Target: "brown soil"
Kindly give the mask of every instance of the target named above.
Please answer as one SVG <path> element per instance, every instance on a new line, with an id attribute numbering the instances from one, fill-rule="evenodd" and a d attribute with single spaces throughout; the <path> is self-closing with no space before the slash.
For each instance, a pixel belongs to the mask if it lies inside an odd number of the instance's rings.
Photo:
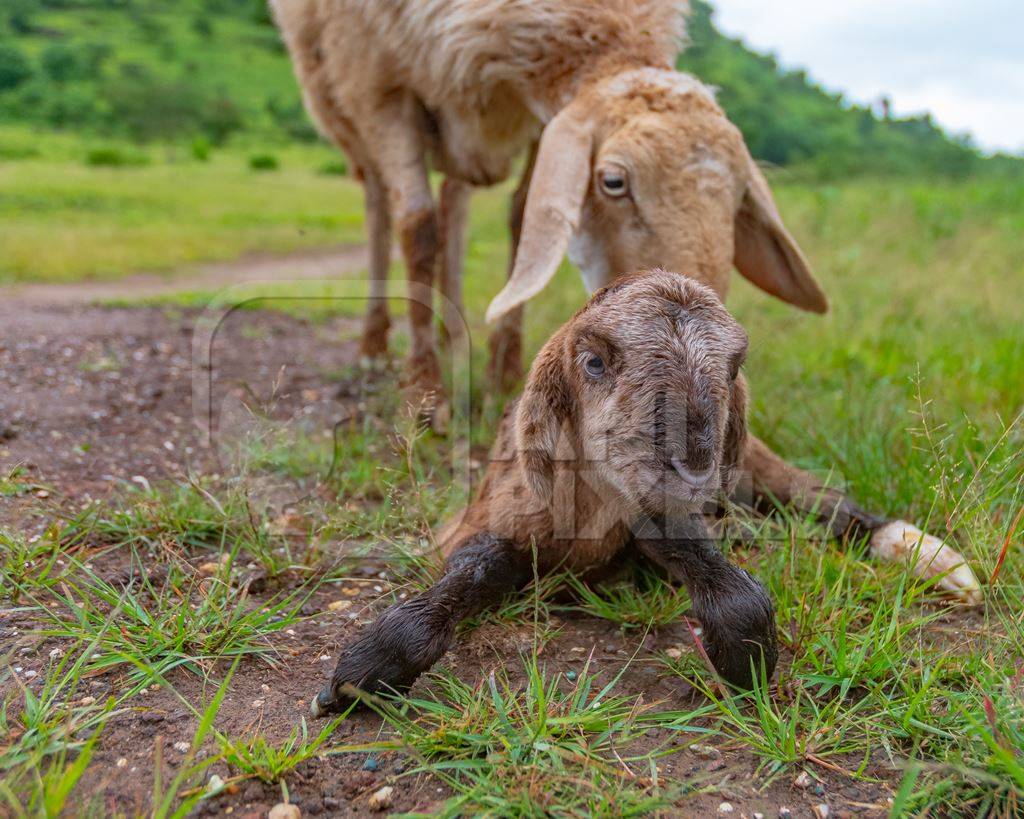
<path id="1" fill-rule="evenodd" d="M 45 304 L 34 288 L 25 297 L 0 304 L 0 467 L 23 463 L 39 494 L 0 499 L 0 523 L 30 531 L 44 524 L 39 508 L 68 512 L 93 498 L 108 498 L 134 479 L 136 483 L 224 468 L 193 423 L 190 338 L 196 313 L 155 309 L 106 309 L 86 306 Z M 317 391 L 336 390 L 330 376 L 357 360 L 358 323 L 348 319 L 315 324 L 269 312 L 232 313 L 216 337 L 214 376 L 221 397 L 248 388 L 266 396 L 276 381 L 279 402 L 297 404 Z M 862 783 L 827 767 L 815 768 L 825 788 L 821 795 L 795 788 L 791 773 L 764 787 L 753 754 L 717 739 L 717 757 L 685 750 L 662 759 L 663 778 L 703 776 L 706 790 L 687 797 L 678 806 L 682 815 L 712 816 L 725 799 L 735 806 L 734 816 L 778 816 L 780 806 L 789 806 L 795 816 L 811 816 L 811 806 L 827 802 L 835 815 L 878 815 L 900 777 L 879 754 L 864 772 L 880 784 Z M 303 714 L 355 624 L 342 613 L 326 611 L 339 589 L 327 585 L 309 601 L 308 612 L 314 615 L 288 634 L 278 669 L 256 661 L 241 664 L 216 724 L 220 730 L 237 736 L 256 727 L 271 739 L 284 739 Z M 82 789 L 103 814 L 144 812 L 151 796 L 155 747 L 161 744 L 165 768 L 171 772 L 183 758 L 173 745 L 190 740 L 198 723 L 171 691 L 159 689 L 134 698 L 134 709 L 109 723 Z M 394 811 L 429 811 L 450 793 L 429 774 L 402 774 L 416 764 L 396 753 L 379 757 L 377 770 L 365 770 L 366 754 L 342 754 L 308 761 L 286 778 L 292 801 L 307 815 L 367 815 L 367 796 L 390 781 L 395 785 Z M 565 614 L 560 633 L 542 651 L 549 670 L 578 670 L 588 654 L 605 677 L 618 671 L 637 648 L 637 635 L 624 635 L 611 623 Z M 487 625 L 463 637 L 442 663 L 463 680 L 482 680 L 492 667 L 514 668 L 532 643 L 532 632 Z M 649 636 L 619 687 L 672 710 L 699 706 L 700 697 L 649 659 L 653 650 L 689 642 L 684 625 L 678 625 Z M 279 789 L 251 781 L 200 805 L 200 815 L 263 816 L 281 798 Z M 29 633 L 33 624 L 28 615 L 0 610 L 0 657 L 12 649 L 24 667 L 44 670 L 49 646 Z M 378 740 L 380 719 L 361 713 L 343 724 L 334 740 L 339 744 Z M 186 699 L 199 703 L 205 694 L 196 677 L 182 671 L 169 680 Z M 97 698 L 124 685 L 114 672 L 86 683 Z M 128 566 L 128 558 L 105 557 L 103 572 Z M 672 740 L 672 734 L 662 731 L 647 738 L 651 746 Z M 368 582 L 357 599 L 369 603 L 377 596 Z M 692 742 L 693 735 L 677 734 L 676 743 Z M 382 567 L 370 564 L 364 571 L 371 576 Z M 227 779 L 226 765 L 212 769 Z M 850 759 L 850 770 L 863 761 Z"/>

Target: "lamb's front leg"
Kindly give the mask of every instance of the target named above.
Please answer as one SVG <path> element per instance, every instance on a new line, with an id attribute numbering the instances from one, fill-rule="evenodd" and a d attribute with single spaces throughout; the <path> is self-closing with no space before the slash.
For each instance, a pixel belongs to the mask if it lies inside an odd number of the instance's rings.
<path id="1" fill-rule="evenodd" d="M 636 546 L 642 554 L 684 584 L 690 596 L 694 613 L 702 624 L 704 646 L 715 669 L 726 681 L 738 687 L 750 688 L 763 662 L 766 680 L 771 678 L 778 656 L 773 605 L 764 587 L 744 570 L 728 562 L 708 533 L 702 518 L 693 516 L 669 521 L 656 521 L 655 526 L 661 530 L 661 536 L 637 537 Z"/>
<path id="2" fill-rule="evenodd" d="M 371 693 L 407 690 L 419 675 L 430 668 L 450 646 L 456 627 L 461 621 L 500 602 L 506 594 L 524 586 L 531 577 L 531 556 L 508 541 L 483 533 L 471 538 L 448 558 L 444 574 L 437 583 L 421 595 L 390 607 L 353 642 L 343 649 L 330 683 L 312 700 L 311 711 L 315 717 L 343 709 L 352 702 L 356 689 Z"/>

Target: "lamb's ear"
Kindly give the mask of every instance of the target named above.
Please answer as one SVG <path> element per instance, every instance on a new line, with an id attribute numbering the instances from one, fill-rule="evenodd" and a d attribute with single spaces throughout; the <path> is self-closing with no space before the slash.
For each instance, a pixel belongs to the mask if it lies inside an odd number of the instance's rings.
<path id="1" fill-rule="evenodd" d="M 559 446 L 564 427 L 571 414 L 571 394 L 564 369 L 561 353 L 561 345 L 552 340 L 540 352 L 532 367 L 516 411 L 517 458 L 528 484 L 538 501 L 548 507 L 552 503 L 554 484 L 554 464 L 561 451 Z"/>
<path id="2" fill-rule="evenodd" d="M 731 390 L 721 466 L 721 482 L 726 494 L 731 494 L 740 479 L 744 452 L 747 438 L 747 386 L 744 376 L 740 373 L 731 385 Z"/>
<path id="3" fill-rule="evenodd" d="M 799 247 L 784 226 L 764 176 L 753 160 L 748 155 L 749 179 L 742 203 L 735 220 L 734 264 L 741 274 L 763 290 L 793 305 L 812 312 L 823 313 L 828 310 L 828 302 Z"/>
<path id="4" fill-rule="evenodd" d="M 521 233 L 512 273 L 507 284 L 489 305 L 486 315 L 487 322 L 493 322 L 540 291 L 554 275 L 566 252 L 569 241 L 578 226 L 591 172 L 592 129 L 578 103 L 569 106 L 552 119 L 543 131 L 528 191 Z"/>

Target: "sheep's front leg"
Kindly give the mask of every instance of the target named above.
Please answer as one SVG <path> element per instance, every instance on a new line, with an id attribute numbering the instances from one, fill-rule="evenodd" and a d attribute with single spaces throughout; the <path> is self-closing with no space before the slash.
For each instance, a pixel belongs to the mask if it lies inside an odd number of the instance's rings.
<path id="1" fill-rule="evenodd" d="M 757 438 L 748 436 L 744 459 L 744 470 L 750 476 L 753 499 L 738 497 L 739 502 L 752 500 L 755 505 L 770 509 L 774 503 L 791 504 L 804 513 L 813 513 L 831 528 L 833 536 L 839 540 L 867 538 L 871 554 L 877 559 L 892 562 L 909 562 L 914 573 L 923 578 L 940 578 L 936 585 L 966 603 L 976 604 L 981 601 L 980 583 L 965 559 L 949 545 L 906 521 L 889 519 L 866 512 L 844 493 L 824 486 L 814 476 L 787 463 Z"/>
<path id="2" fill-rule="evenodd" d="M 446 399 L 434 342 L 433 323 L 434 278 L 439 249 L 438 219 L 428 177 L 418 110 L 413 101 L 401 95 L 395 95 L 382 104 L 373 120 L 365 123 L 365 141 L 373 147 L 376 167 L 387 193 L 391 214 L 397 227 L 408 280 L 410 342 L 403 383 L 406 400 L 428 417 L 436 432 L 446 431 L 450 417 L 450 408 Z"/>
<path id="3" fill-rule="evenodd" d="M 386 362 L 390 322 L 387 300 L 387 284 L 391 247 L 391 230 L 390 207 L 380 179 L 375 170 L 366 170 L 364 174 L 365 206 L 369 247 L 369 267 L 370 301 L 367 311 L 360 347 L 360 363 L 367 370 L 382 369 Z"/>
<path id="4" fill-rule="evenodd" d="M 703 644 L 716 671 L 730 684 L 744 688 L 751 687 L 763 664 L 766 678 L 771 679 L 778 657 L 773 605 L 764 587 L 747 572 L 728 562 L 709 535 L 702 518 L 694 517 L 656 522 L 655 527 L 660 528 L 661 536 L 637 537 L 636 545 L 641 553 L 685 586 L 690 596 L 694 613 L 703 626 Z"/>
<path id="5" fill-rule="evenodd" d="M 499 603 L 505 595 L 525 585 L 531 577 L 530 554 L 485 533 L 472 537 L 448 559 L 443 577 L 424 594 L 390 607 L 353 642 L 343 649 L 330 683 L 311 702 L 311 712 L 316 716 L 343 709 L 352 702 L 357 690 L 373 693 L 405 690 L 438 660 L 450 646 L 456 627 L 461 621 Z"/>
<path id="6" fill-rule="evenodd" d="M 465 249 L 468 208 L 472 190 L 470 185 L 449 177 L 442 184 L 440 194 L 441 270 L 440 281 L 443 300 L 442 317 L 444 322 L 442 340 L 446 342 L 464 336 L 465 323 L 462 293 L 463 264 Z"/>

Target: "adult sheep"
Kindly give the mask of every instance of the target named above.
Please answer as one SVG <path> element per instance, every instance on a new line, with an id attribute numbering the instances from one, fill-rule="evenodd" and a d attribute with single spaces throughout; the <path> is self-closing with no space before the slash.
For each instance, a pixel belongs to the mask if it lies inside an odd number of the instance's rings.
<path id="1" fill-rule="evenodd" d="M 511 212 L 514 258 L 508 284 L 489 307 L 488 318 L 500 322 L 492 338 L 492 369 L 506 385 L 519 377 L 521 305 L 549 282 L 567 250 L 592 292 L 627 271 L 658 266 L 689 272 L 725 299 L 733 266 L 760 288 L 802 309 L 823 313 L 828 305 L 798 246 L 783 225 L 765 180 L 707 86 L 672 68 L 684 32 L 685 4 L 672 0 L 269 0 L 293 60 L 307 108 L 324 133 L 349 155 L 365 188 L 371 255 L 371 302 L 362 342 L 362 354 L 371 360 L 386 353 L 388 316 L 383 296 L 394 220 L 413 293 L 431 285 L 440 258 L 440 289 L 457 311 L 461 302 L 461 254 L 469 187 L 505 180 L 516 158 L 535 145 Z M 749 437 L 744 460 L 754 499 L 795 505 L 826 520 L 836 536 L 869 536 L 872 553 L 886 559 L 913 559 L 915 570 L 923 576 L 943 575 L 940 585 L 969 602 L 979 599 L 978 581 L 957 552 L 910 524 L 867 514 L 844 496 L 784 462 L 756 438 Z M 411 342 L 404 380 L 414 402 L 432 396 L 434 424 L 444 426 L 447 414 L 428 305 L 410 299 Z M 428 179 L 428 161 L 446 176 L 436 207 Z"/>

